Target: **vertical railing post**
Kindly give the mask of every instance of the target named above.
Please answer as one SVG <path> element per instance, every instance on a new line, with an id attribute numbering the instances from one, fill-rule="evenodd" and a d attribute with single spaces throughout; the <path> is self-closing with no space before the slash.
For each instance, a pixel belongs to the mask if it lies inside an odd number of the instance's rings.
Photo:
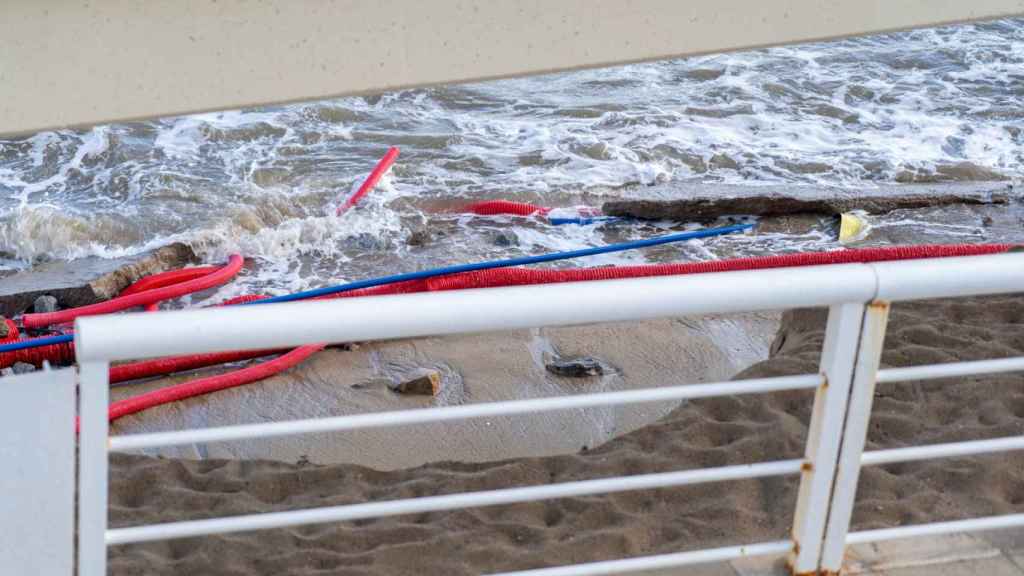
<path id="1" fill-rule="evenodd" d="M 108 425 L 109 361 L 90 361 L 81 363 L 79 369 L 79 459 L 78 502 L 78 575 L 83 576 L 106 576 L 106 549 L 105 536 L 107 527 L 108 479 Z"/>
<path id="2" fill-rule="evenodd" d="M 890 306 L 888 302 L 873 302 L 867 308 L 854 372 L 854 376 L 839 459 L 838 468 L 824 540 L 820 569 L 825 574 L 838 573 L 842 567 L 845 545 L 853 510 L 861 466 L 861 461 L 871 413 L 877 374 L 884 342 Z"/>
<path id="3" fill-rule="evenodd" d="M 844 424 L 865 312 L 864 303 L 849 303 L 830 306 L 819 370 L 825 375 L 825 383 L 816 391 L 805 452 L 805 463 L 800 483 L 793 528 L 794 550 L 790 555 L 789 564 L 793 574 L 815 574 L 818 569 Z"/>
<path id="4" fill-rule="evenodd" d="M 0 454 L 4 461 L 0 469 L 0 575 L 23 575 L 72 576 L 74 567 L 75 436 L 73 427 L 76 401 L 76 375 L 74 369 L 51 370 L 45 366 L 42 371 L 0 378 Z"/>

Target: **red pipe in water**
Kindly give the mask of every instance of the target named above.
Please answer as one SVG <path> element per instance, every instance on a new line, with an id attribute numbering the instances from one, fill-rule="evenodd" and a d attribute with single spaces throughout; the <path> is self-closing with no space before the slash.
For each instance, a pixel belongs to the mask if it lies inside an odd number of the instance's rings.
<path id="1" fill-rule="evenodd" d="M 461 208 L 460 211 L 474 214 L 487 216 L 494 215 L 508 215 L 525 216 L 538 215 L 543 216 L 552 210 L 551 208 L 534 205 L 526 203 L 503 200 L 490 200 L 488 201 L 482 201 L 470 204 Z"/>
<path id="2" fill-rule="evenodd" d="M 391 147 L 380 161 L 376 165 L 373 170 L 357 191 L 346 201 L 336 209 L 336 216 L 340 216 L 354 206 L 371 190 L 372 190 L 398 157 L 400 150 L 396 147 Z"/>

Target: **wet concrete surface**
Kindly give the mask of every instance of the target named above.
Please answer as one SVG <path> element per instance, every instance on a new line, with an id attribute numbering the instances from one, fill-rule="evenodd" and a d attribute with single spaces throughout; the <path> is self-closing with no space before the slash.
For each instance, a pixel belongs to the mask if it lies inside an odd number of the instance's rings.
<path id="1" fill-rule="evenodd" d="M 111 432 L 118 434 L 288 420 L 583 393 L 588 393 L 727 380 L 747 366 L 766 358 L 778 321 L 777 314 L 766 313 L 529 330 L 371 343 L 353 350 L 327 349 L 294 369 L 260 382 L 152 409 L 116 421 Z M 674 402 L 573 410 L 422 425 L 169 448 L 147 453 L 190 458 L 266 458 L 293 462 L 356 463 L 380 469 L 395 469 L 443 460 L 476 461 L 577 452 L 591 448 L 660 418 L 679 404 Z M 544 357 L 554 355 L 569 357 L 589 355 L 611 368 L 602 375 L 582 378 L 554 375 L 545 369 Z M 389 384 L 425 370 L 437 370 L 443 375 L 440 393 L 435 397 L 400 395 L 389 389 Z M 114 400 L 195 378 L 195 374 L 115 387 L 112 394 Z"/>

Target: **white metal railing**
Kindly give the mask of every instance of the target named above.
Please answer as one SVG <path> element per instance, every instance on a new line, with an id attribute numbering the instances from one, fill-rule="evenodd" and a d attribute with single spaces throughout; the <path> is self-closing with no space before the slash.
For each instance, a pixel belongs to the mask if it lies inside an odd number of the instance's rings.
<path id="1" fill-rule="evenodd" d="M 517 572 L 531 575 L 603 574 L 671 567 L 756 555 L 789 553 L 793 572 L 839 571 L 845 545 L 922 535 L 1024 525 L 1024 514 L 848 533 L 860 467 L 931 458 L 989 453 L 1024 448 L 1024 437 L 945 444 L 863 452 L 875 383 L 1024 370 L 1024 357 L 880 370 L 878 366 L 891 301 L 1024 291 L 1024 253 L 885 263 L 844 265 L 419 294 L 164 313 L 156 324 L 148 314 L 82 318 L 76 323 L 76 347 L 80 369 L 80 415 L 78 547 L 80 575 L 97 576 L 105 573 L 107 546 L 152 540 L 377 517 L 790 474 L 801 476 L 792 540 Z M 355 341 L 742 311 L 775 310 L 811 306 L 830 307 L 819 374 L 504 402 L 124 436 L 108 438 L 107 418 L 109 361 L 233 349 L 277 348 L 307 343 Z M 402 425 L 575 408 L 814 388 L 816 392 L 804 458 L 796 459 L 330 507 L 109 529 L 107 525 L 108 452 L 181 444 Z"/>

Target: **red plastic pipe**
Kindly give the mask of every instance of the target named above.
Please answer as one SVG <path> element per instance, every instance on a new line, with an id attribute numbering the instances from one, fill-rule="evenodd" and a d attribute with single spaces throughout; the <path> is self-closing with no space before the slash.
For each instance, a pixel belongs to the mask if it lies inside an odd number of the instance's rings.
<path id="1" fill-rule="evenodd" d="M 109 408 L 109 420 L 113 421 L 124 416 L 142 411 L 149 408 L 188 398 L 243 385 L 264 379 L 293 367 L 324 348 L 325 344 L 314 344 L 296 348 L 278 358 L 229 373 L 199 379 L 185 383 L 168 387 L 112 403 Z"/>
<path id="2" fill-rule="evenodd" d="M 460 211 L 473 214 L 489 216 L 492 215 L 514 215 L 518 216 L 545 215 L 553 209 L 551 208 L 534 205 L 526 203 L 503 200 L 490 200 L 470 204 L 461 208 Z"/>
<path id="3" fill-rule="evenodd" d="M 560 270 L 541 270 L 514 268 L 481 271 L 431 279 L 406 282 L 324 297 L 356 297 L 417 292 L 578 281 L 776 268 L 784 267 L 991 254 L 1007 251 L 1014 244 L 984 244 L 980 245 L 949 245 L 907 246 L 849 249 L 817 253 L 805 253 L 715 261 Z M 159 375 L 157 368 L 163 361 L 178 371 L 213 365 L 213 355 L 194 355 L 135 363 L 139 368 L 127 368 L 133 364 L 117 366 L 126 376 L 116 381 Z M 63 344 L 0 354 L 0 367 L 7 367 L 20 360 L 39 366 L 43 359 L 64 363 L 73 361 L 73 345 Z M 227 305 L 256 300 L 266 296 L 248 295 L 231 299 L 221 305 Z M 257 353 L 225 352 L 224 362 L 242 360 L 237 354 L 252 354 L 255 358 Z M 8 336 L 8 341 L 16 341 L 17 337 Z M 129 374 L 139 374 L 129 379 Z"/>
<path id="4" fill-rule="evenodd" d="M 73 363 L 75 359 L 74 346 L 73 342 L 67 342 L 0 353 L 0 368 L 7 368 L 19 362 L 28 363 L 40 368 L 44 361 L 63 365 Z M 2 343 L 16 342 L 18 339 L 2 341 Z"/>
<path id="5" fill-rule="evenodd" d="M 163 375 L 221 364 L 251 359 L 281 353 L 284 349 L 276 350 L 241 351 L 201 354 L 162 358 L 113 366 L 110 370 L 110 383 L 116 383 Z M 426 291 L 427 287 L 424 281 L 416 281 L 373 288 L 345 293 L 344 296 L 353 297 Z M 266 298 L 266 295 L 245 295 L 232 298 L 219 305 L 226 306 L 244 303 Z"/>
<path id="6" fill-rule="evenodd" d="M 350 297 L 426 291 L 451 290 L 500 286 L 700 273 L 817 265 L 977 255 L 1004 252 L 1012 246 L 1008 244 L 982 245 L 941 245 L 869 248 L 690 263 L 562 270 L 537 270 L 518 268 L 488 270 L 378 287 L 329 297 Z M 200 379 L 117 402 L 111 405 L 110 420 L 155 406 L 260 380 L 296 365 L 326 345 L 319 344 L 298 348 L 274 360 L 232 372 Z M 235 352 L 192 356 L 153 361 L 115 367 L 111 371 L 111 382 L 161 374 L 160 370 L 172 371 L 227 361 L 235 361 L 270 351 L 256 352 Z M 245 301 L 261 298 L 244 296 L 232 300 Z M 114 370 L 121 370 L 115 381 Z"/>
<path id="7" fill-rule="evenodd" d="M 278 354 L 283 352 L 287 349 L 278 349 L 274 350 L 240 351 L 201 354 L 162 358 L 151 360 L 117 365 L 110 367 L 109 382 L 116 383 L 169 374 L 190 370 Z"/>
<path id="8" fill-rule="evenodd" d="M 376 165 L 373 170 L 357 191 L 357 192 L 336 209 L 336 215 L 340 216 L 354 206 L 371 190 L 372 190 L 398 157 L 400 150 L 396 147 L 391 147 L 380 161 Z"/>
<path id="9" fill-rule="evenodd" d="M 116 298 L 104 302 L 70 309 L 47 313 L 27 314 L 21 318 L 24 328 L 39 328 L 63 322 L 67 322 L 81 316 L 104 314 L 139 306 L 143 306 L 164 300 L 178 297 L 224 284 L 237 274 L 242 269 L 243 257 L 236 254 L 230 257 L 226 265 L 204 276 L 176 284 L 155 288 Z"/>
<path id="10" fill-rule="evenodd" d="M 835 264 L 978 255 L 1006 252 L 1012 244 L 981 244 L 977 245 L 939 245 L 883 247 L 839 250 L 815 253 L 803 253 L 699 262 L 554 270 L 544 270 L 521 268 L 492 269 L 427 279 L 427 290 L 433 291 L 566 282 L 589 281 L 641 277 L 704 273 Z"/>
<path id="11" fill-rule="evenodd" d="M 26 362 L 38 367 L 42 366 L 43 360 L 63 364 L 68 364 L 74 362 L 74 347 L 72 342 L 64 343 L 43 346 L 36 348 L 29 348 L 8 352 L 0 352 L 0 368 L 7 368 L 18 362 Z M 19 330 L 15 322 L 5 318 L 3 320 L 8 330 L 6 337 L 0 338 L 0 344 L 14 343 L 21 340 Z"/>
<path id="12" fill-rule="evenodd" d="M 119 297 L 127 296 L 135 293 L 180 283 L 202 277 L 217 271 L 220 267 L 212 266 L 202 267 L 187 268 L 172 270 L 144 277 L 129 286 L 119 293 Z"/>

